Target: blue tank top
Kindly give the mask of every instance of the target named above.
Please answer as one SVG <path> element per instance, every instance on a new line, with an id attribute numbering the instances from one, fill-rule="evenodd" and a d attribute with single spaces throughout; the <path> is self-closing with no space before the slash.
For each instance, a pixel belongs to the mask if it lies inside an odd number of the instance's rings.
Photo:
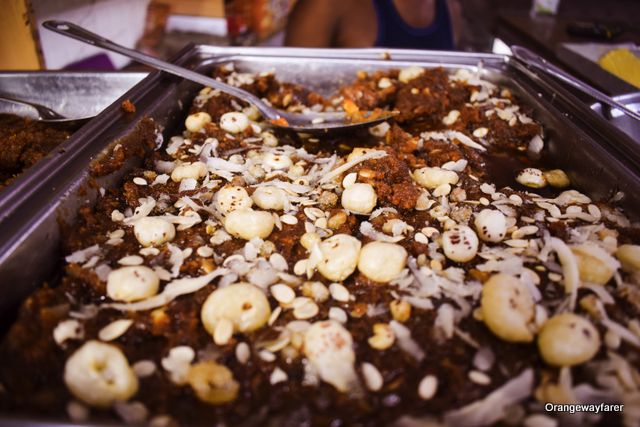
<path id="1" fill-rule="evenodd" d="M 452 26 L 447 5 L 445 0 L 436 0 L 436 9 L 435 18 L 429 26 L 420 28 L 412 27 L 405 22 L 398 12 L 392 0 L 373 0 L 378 25 L 377 36 L 374 46 L 379 47 L 424 49 L 447 50 L 454 50 L 454 43 Z"/>

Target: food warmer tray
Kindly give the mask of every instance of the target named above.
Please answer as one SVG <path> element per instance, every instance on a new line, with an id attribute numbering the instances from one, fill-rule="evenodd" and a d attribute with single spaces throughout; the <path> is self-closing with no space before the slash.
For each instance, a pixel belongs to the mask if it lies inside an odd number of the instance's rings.
<path id="1" fill-rule="evenodd" d="M 632 150 L 635 142 L 595 113 L 554 81 L 536 74 L 507 56 L 451 52 L 371 49 L 353 50 L 218 47 L 198 45 L 187 47 L 175 57 L 175 63 L 206 73 L 218 64 L 233 63 L 238 71 L 255 72 L 274 70 L 280 80 L 298 83 L 324 94 L 354 79 L 357 71 L 396 68 L 412 65 L 443 67 L 452 71 L 463 68 L 482 73 L 483 77 L 506 86 L 534 110 L 533 116 L 544 125 L 546 145 L 556 164 L 566 170 L 577 187 L 598 201 L 615 197 L 631 218 L 638 218 L 640 211 L 639 150 Z M 125 144 L 144 118 L 152 118 L 158 133 L 158 144 L 180 130 L 190 104 L 200 88 L 197 84 L 155 71 L 121 98 L 131 100 L 137 108 L 134 115 L 123 115 L 118 104 L 114 103 L 65 142 L 63 151 L 42 162 L 1 201 L 0 242 L 0 314 L 0 328 L 6 330 L 19 303 L 44 281 L 54 281 L 62 263 L 60 223 L 73 224 L 79 206 L 94 202 L 100 187 L 111 188 L 137 163 L 134 157 L 119 170 L 101 178 L 91 177 L 89 165 L 115 144 Z M 0 415 L 0 425 L 62 426 L 67 424 L 58 420 L 18 419 Z"/>

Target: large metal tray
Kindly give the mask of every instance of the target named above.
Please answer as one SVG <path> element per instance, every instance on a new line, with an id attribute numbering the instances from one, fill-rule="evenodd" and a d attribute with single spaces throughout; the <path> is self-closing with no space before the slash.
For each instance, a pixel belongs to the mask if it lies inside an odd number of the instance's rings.
<path id="1" fill-rule="evenodd" d="M 569 173 L 577 187 L 596 199 L 605 200 L 616 194 L 623 193 L 620 204 L 632 216 L 637 217 L 640 212 L 640 182 L 638 153 L 624 156 L 613 147 L 633 143 L 627 136 L 603 120 L 555 82 L 537 75 L 506 57 L 498 55 L 443 52 L 368 49 L 364 50 L 336 50 L 228 48 L 192 46 L 179 54 L 175 62 L 205 73 L 217 64 L 233 62 L 240 71 L 275 70 L 280 79 L 304 84 L 321 92 L 326 92 L 355 78 L 356 71 L 398 67 L 417 62 L 426 67 L 465 68 L 477 70 L 479 66 L 485 77 L 507 86 L 534 109 L 534 116 L 545 125 L 547 147 L 557 164 Z M 132 132 L 142 117 L 151 117 L 165 138 L 179 132 L 188 106 L 199 89 L 197 84 L 160 73 L 154 73 L 125 95 L 137 106 L 134 117 L 123 117 L 115 104 L 78 132 L 55 162 L 48 162 L 31 176 L 31 186 L 12 191 L 12 210 L 0 223 L 0 301 L 0 313 L 9 313 L 31 292 L 45 280 L 52 278 L 61 265 L 59 220 L 72 224 L 79 205 L 94 201 L 98 190 L 90 184 L 89 163 L 108 147 Z M 101 187 L 115 186 L 133 164 L 97 181 Z M 0 416 L 0 424 L 10 424 L 11 419 Z M 0 319 L 0 325 L 7 325 L 11 318 Z M 14 425 L 26 422 L 20 418 Z"/>

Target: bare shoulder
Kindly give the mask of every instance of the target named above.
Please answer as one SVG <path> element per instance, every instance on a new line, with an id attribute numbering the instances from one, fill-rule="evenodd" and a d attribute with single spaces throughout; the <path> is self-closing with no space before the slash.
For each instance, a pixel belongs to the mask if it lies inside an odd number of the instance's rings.
<path id="1" fill-rule="evenodd" d="M 286 29 L 285 44 L 289 46 L 312 47 L 325 47 L 330 46 L 340 15 L 340 2 L 337 0 L 298 0 L 295 5 L 289 16 Z"/>

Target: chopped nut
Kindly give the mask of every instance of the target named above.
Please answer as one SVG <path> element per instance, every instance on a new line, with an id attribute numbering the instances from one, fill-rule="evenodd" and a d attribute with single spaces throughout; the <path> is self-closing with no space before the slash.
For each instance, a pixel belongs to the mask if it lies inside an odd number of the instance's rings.
<path id="1" fill-rule="evenodd" d="M 433 192 L 433 196 L 435 197 L 439 197 L 447 195 L 451 192 L 451 185 L 447 183 L 444 183 L 435 188 Z"/>
<path id="2" fill-rule="evenodd" d="M 330 293 L 327 287 L 321 282 L 305 282 L 302 286 L 301 290 L 303 295 L 307 297 L 311 298 L 317 302 L 323 302 L 328 300 Z"/>
<path id="3" fill-rule="evenodd" d="M 640 270 L 640 245 L 625 244 L 620 246 L 617 250 L 615 254 L 617 258 L 621 263 L 622 267 L 625 271 L 632 272 Z"/>
<path id="4" fill-rule="evenodd" d="M 489 385 L 491 382 L 491 378 L 486 374 L 480 371 L 474 370 L 473 370 L 469 372 L 468 376 L 471 381 L 477 384 L 482 385 Z"/>
<path id="5" fill-rule="evenodd" d="M 437 391 L 438 383 L 437 377 L 433 375 L 426 375 L 420 382 L 418 388 L 418 394 L 421 399 L 425 400 L 429 400 L 434 397 Z"/>
<path id="6" fill-rule="evenodd" d="M 313 232 L 307 232 L 301 236 L 300 241 L 301 245 L 307 250 L 311 250 L 314 244 L 317 244 L 321 242 L 321 238 L 320 237 L 317 233 Z"/>
<path id="7" fill-rule="evenodd" d="M 250 349 L 247 343 L 245 342 L 241 342 L 236 345 L 235 352 L 236 359 L 237 359 L 239 363 L 243 364 L 243 365 L 247 363 L 251 355 Z"/>
<path id="8" fill-rule="evenodd" d="M 200 112 L 189 115 L 186 119 L 185 122 L 185 127 L 191 132 L 199 132 L 206 124 L 211 122 L 212 120 L 211 116 L 207 113 L 203 112 Z"/>
<path id="9" fill-rule="evenodd" d="M 296 319 L 304 320 L 312 318 L 316 316 L 319 312 L 319 308 L 317 304 L 313 300 L 306 298 L 304 302 L 299 305 L 294 307 L 293 314 Z"/>
<path id="10" fill-rule="evenodd" d="M 133 365 L 132 368 L 134 372 L 138 378 L 144 378 L 148 377 L 152 375 L 156 372 L 157 368 L 156 364 L 151 360 L 140 360 Z"/>
<path id="11" fill-rule="evenodd" d="M 277 367 L 276 367 L 270 376 L 270 377 L 269 381 L 271 385 L 274 385 L 278 383 L 287 381 L 288 380 L 288 376 L 285 371 Z"/>
<path id="12" fill-rule="evenodd" d="M 225 345 L 229 342 L 233 335 L 234 324 L 230 320 L 226 318 L 220 318 L 217 322 L 214 330 L 213 337 L 214 341 L 216 345 Z"/>
<path id="13" fill-rule="evenodd" d="M 101 341 L 111 341 L 116 339 L 123 335 L 130 328 L 134 321 L 130 319 L 119 319 L 109 324 L 104 327 L 99 331 L 98 336 Z"/>
<path id="14" fill-rule="evenodd" d="M 373 365 L 366 362 L 361 365 L 362 372 L 367 388 L 372 391 L 379 391 L 382 387 L 384 383 L 383 377 L 377 368 Z"/>
<path id="15" fill-rule="evenodd" d="M 423 74 L 426 70 L 424 68 L 416 66 L 411 66 L 401 70 L 398 77 L 398 80 L 403 83 L 407 83 Z"/>
<path id="16" fill-rule="evenodd" d="M 295 298 L 295 293 L 293 289 L 286 285 L 282 284 L 277 284 L 270 287 L 270 291 L 273 297 L 279 302 L 283 304 L 290 304 Z"/>
<path id="17" fill-rule="evenodd" d="M 338 307 L 330 307 L 328 315 L 329 319 L 337 321 L 343 324 L 347 323 L 348 319 L 347 314 L 344 310 Z"/>
<path id="18" fill-rule="evenodd" d="M 390 311 L 394 320 L 401 322 L 405 322 L 410 318 L 411 314 L 411 304 L 404 300 L 395 300 L 390 303 Z"/>
<path id="19" fill-rule="evenodd" d="M 340 302 L 348 302 L 350 298 L 350 294 L 346 287 L 339 283 L 331 283 L 329 286 L 329 291 L 333 299 Z"/>
<path id="20" fill-rule="evenodd" d="M 454 185 L 458 182 L 459 178 L 457 173 L 453 171 L 447 170 L 437 167 L 424 167 L 415 171 L 412 174 L 414 180 L 423 187 L 433 190 L 444 184 Z"/>
<path id="21" fill-rule="evenodd" d="M 373 170 L 369 169 L 361 169 L 358 173 L 359 176 L 365 179 L 370 179 L 375 177 L 377 175 L 376 174 Z"/>
<path id="22" fill-rule="evenodd" d="M 519 173 L 516 178 L 517 182 L 525 186 L 532 188 L 541 188 L 546 186 L 547 182 L 541 170 L 534 168 L 526 168 Z"/>
<path id="23" fill-rule="evenodd" d="M 354 173 L 350 173 L 345 176 L 345 177 L 342 182 L 342 185 L 345 189 L 350 187 L 356 183 L 357 178 L 358 174 Z"/>
<path id="24" fill-rule="evenodd" d="M 213 361 L 205 361 L 192 366 L 188 374 L 188 381 L 200 401 L 214 405 L 221 405 L 236 400 L 240 386 L 233 376 L 233 374 L 228 368 Z"/>
<path id="25" fill-rule="evenodd" d="M 452 110 L 442 119 L 442 123 L 447 126 L 453 125 L 458 119 L 460 116 L 460 111 L 456 110 Z"/>
<path id="26" fill-rule="evenodd" d="M 58 345 L 63 345 L 67 340 L 72 339 L 82 339 L 84 336 L 84 328 L 81 323 L 77 320 L 73 319 L 68 319 L 58 323 L 53 332 L 54 339 Z"/>
<path id="27" fill-rule="evenodd" d="M 394 344 L 395 340 L 395 336 L 392 329 L 388 324 L 384 323 L 377 323 L 373 325 L 373 331 L 374 335 L 369 338 L 368 342 L 371 347 L 378 350 L 384 350 L 390 348 Z"/>
<path id="28" fill-rule="evenodd" d="M 571 249 L 578 263 L 579 274 L 581 279 L 588 282 L 604 285 L 613 277 L 613 275 L 620 265 L 620 263 L 603 249 L 595 244 L 591 243 L 585 243 L 579 246 L 573 246 Z"/>
<path id="29" fill-rule="evenodd" d="M 473 136 L 477 138 L 484 138 L 488 133 L 488 129 L 485 127 L 481 127 L 476 129 L 473 131 Z"/>
<path id="30" fill-rule="evenodd" d="M 334 193 L 330 191 L 323 191 L 318 198 L 318 202 L 320 207 L 324 209 L 327 209 L 333 207 L 337 204 L 338 198 L 338 196 Z"/>
<path id="31" fill-rule="evenodd" d="M 295 216 L 286 214 L 288 215 L 283 215 L 280 217 L 280 221 L 285 224 L 292 225 L 294 225 L 298 223 L 298 219 Z"/>
<path id="32" fill-rule="evenodd" d="M 386 89 L 392 86 L 391 80 L 385 76 L 378 81 L 378 88 L 382 89 Z"/>
<path id="33" fill-rule="evenodd" d="M 556 188 L 567 188 L 570 184 L 570 180 L 566 173 L 559 169 L 555 169 L 544 172 L 544 177 L 549 185 Z"/>
<path id="34" fill-rule="evenodd" d="M 187 179 L 193 179 L 197 181 L 198 179 L 207 176 L 207 169 L 206 165 L 202 162 L 197 161 L 192 163 L 183 163 L 179 165 L 172 171 L 171 176 L 172 181 L 176 182 L 180 182 Z"/>
<path id="35" fill-rule="evenodd" d="M 347 219 L 347 215 L 344 211 L 340 211 L 329 218 L 327 226 L 332 229 L 337 229 L 345 223 Z"/>

